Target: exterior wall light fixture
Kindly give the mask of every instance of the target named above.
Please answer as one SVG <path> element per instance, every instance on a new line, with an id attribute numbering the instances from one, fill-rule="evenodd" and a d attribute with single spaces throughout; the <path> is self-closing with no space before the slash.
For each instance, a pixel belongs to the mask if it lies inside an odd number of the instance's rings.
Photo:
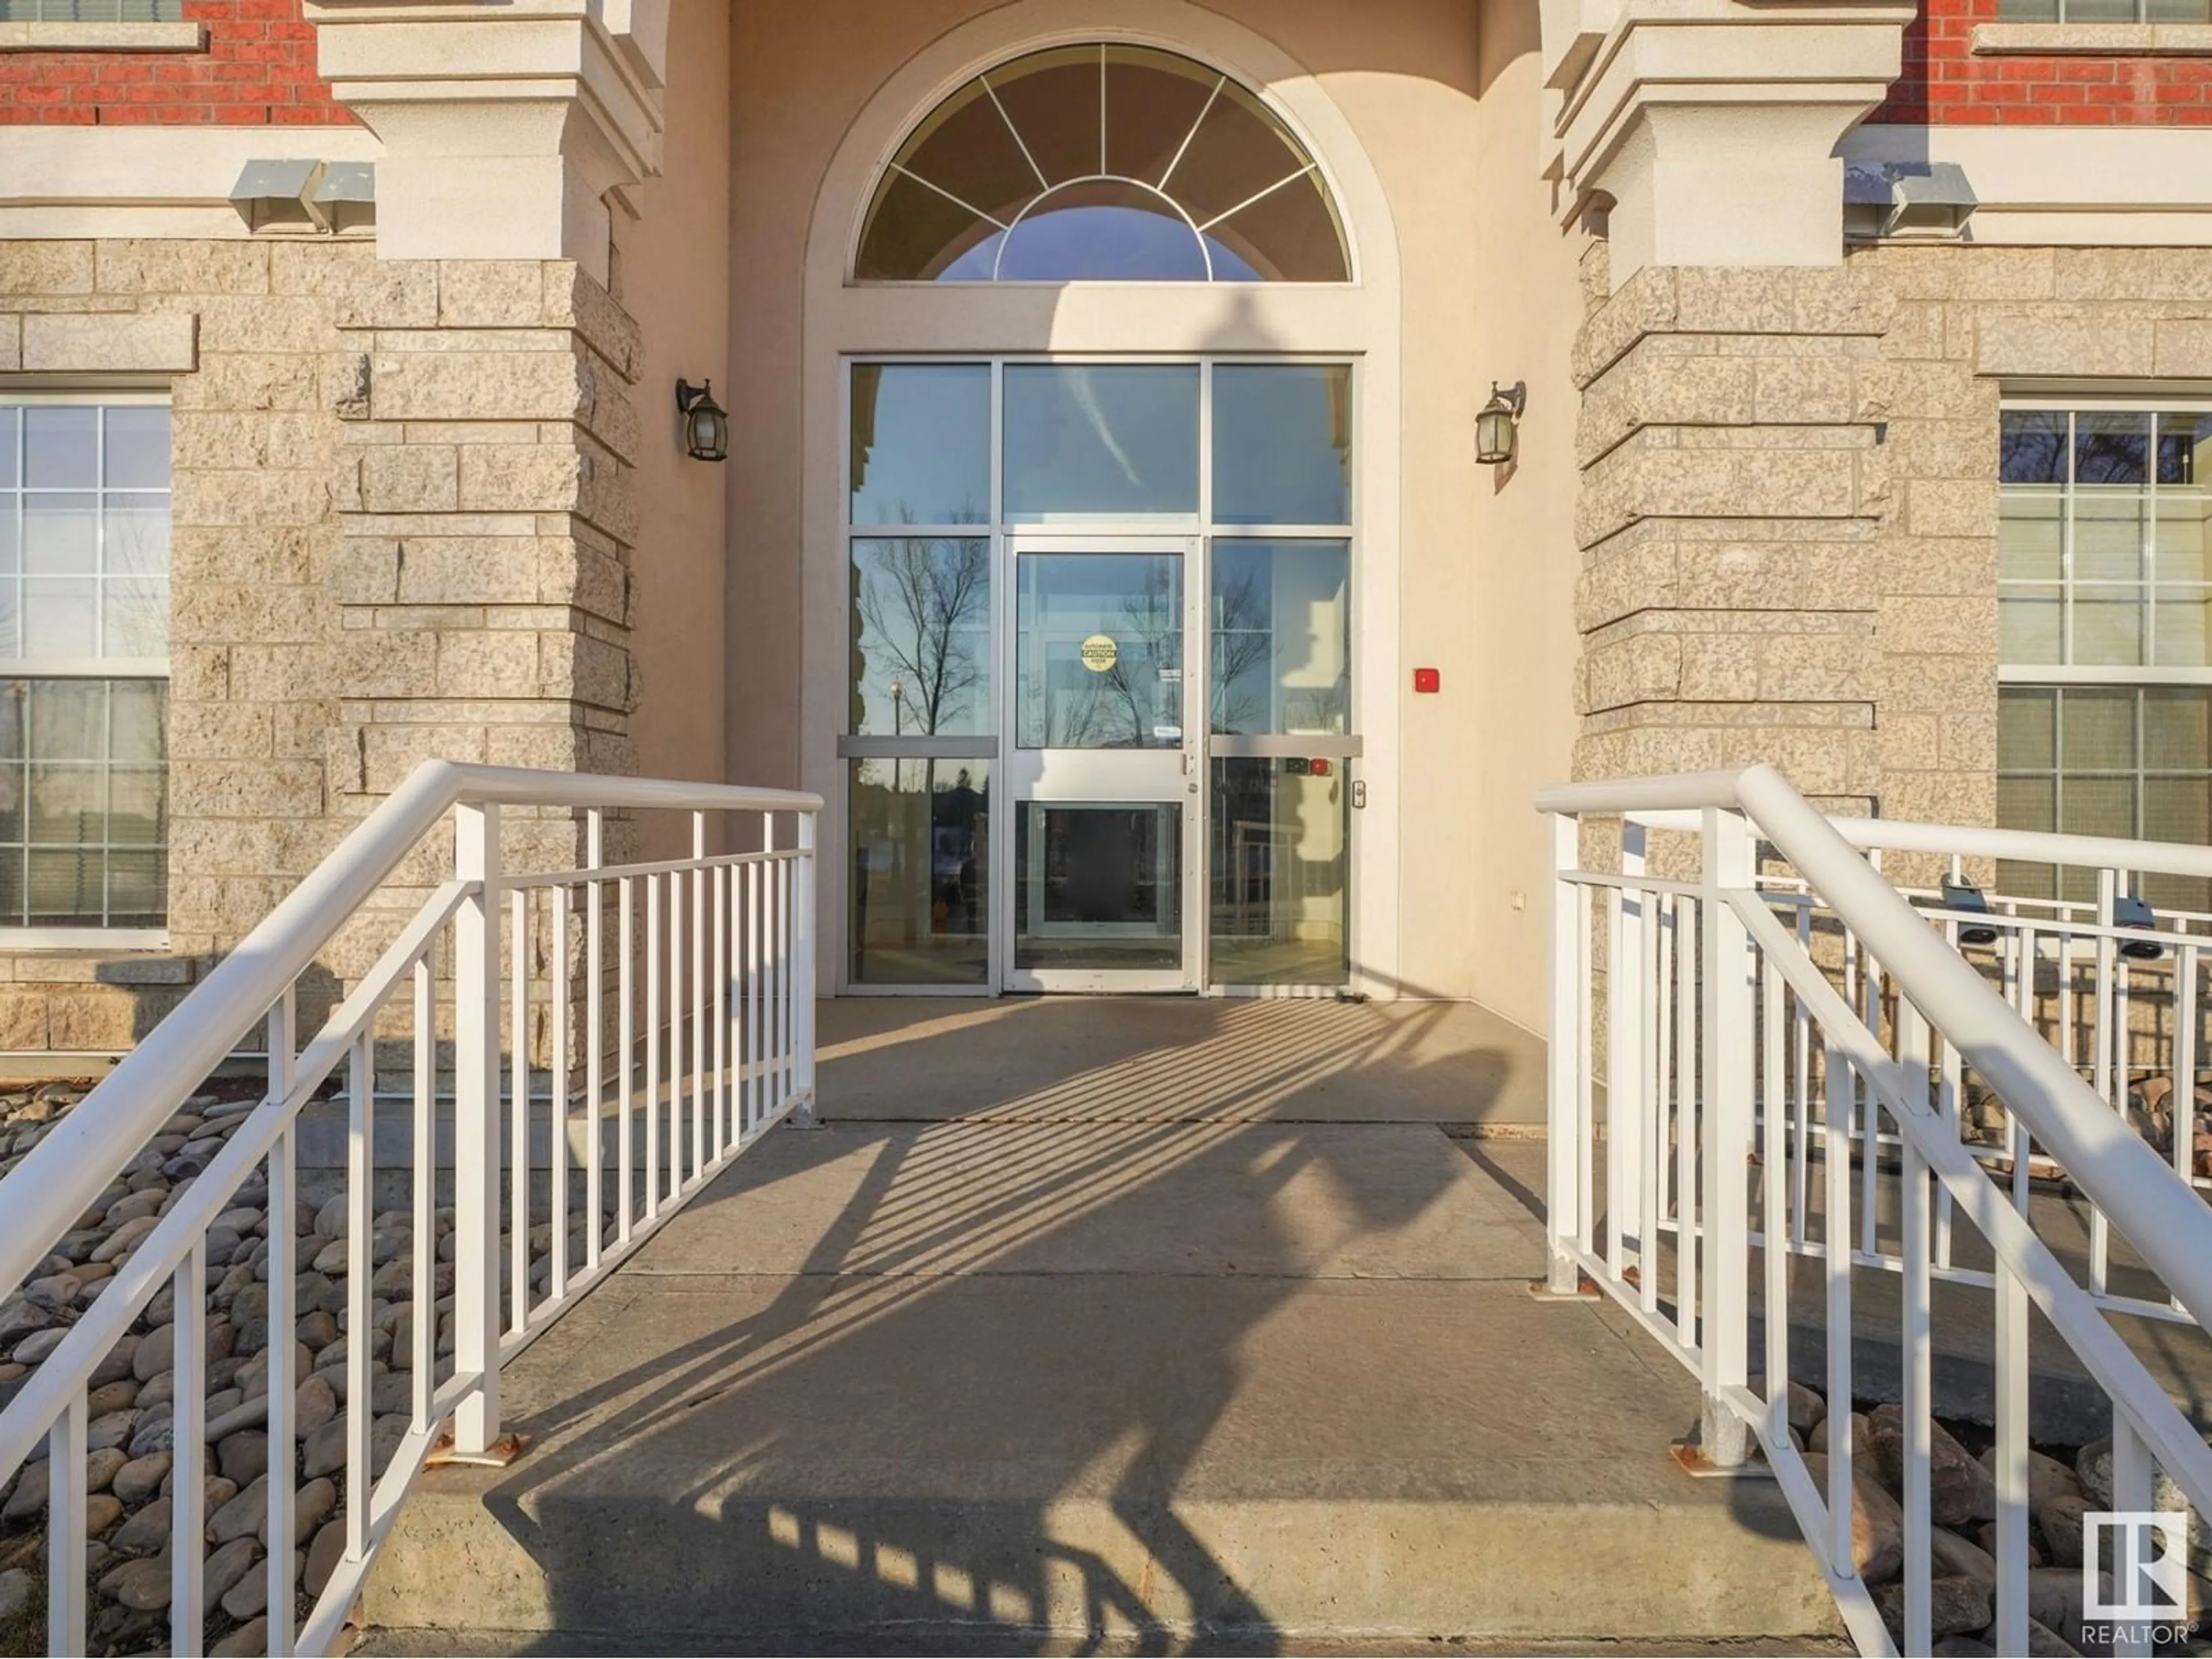
<path id="1" fill-rule="evenodd" d="M 1526 399 L 1526 381 L 1516 381 L 1511 388 L 1502 388 L 1494 381 L 1489 400 L 1479 414 L 1476 424 L 1477 461 L 1484 465 L 1498 465 L 1512 461 L 1516 451 L 1517 422 L 1524 409 Z"/>
<path id="2" fill-rule="evenodd" d="M 726 412 L 711 398 L 711 380 L 695 387 L 679 378 L 676 389 L 676 405 L 684 420 L 687 453 L 691 458 L 711 462 L 726 462 L 728 453 L 728 423 Z"/>

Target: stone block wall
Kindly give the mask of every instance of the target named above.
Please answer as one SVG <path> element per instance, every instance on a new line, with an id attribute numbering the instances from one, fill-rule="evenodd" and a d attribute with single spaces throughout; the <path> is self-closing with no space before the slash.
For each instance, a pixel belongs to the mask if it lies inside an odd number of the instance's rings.
<path id="1" fill-rule="evenodd" d="M 2081 387 L 2212 374 L 2212 250 L 2037 249 L 1946 245 L 1866 246 L 1834 269 L 1648 269 L 1592 306 L 1578 345 L 1583 483 L 1576 524 L 1584 560 L 1577 604 L 1583 651 L 1578 776 L 1625 775 L 1776 762 L 1808 793 L 1840 810 L 1968 824 L 1993 823 L 1996 808 L 1999 407 L 2006 386 L 2060 378 Z"/>
<path id="2" fill-rule="evenodd" d="M 635 508 L 629 477 L 637 428 L 627 391 L 639 354 L 635 324 L 571 262 L 380 263 L 367 243 L 276 240 L 0 242 L 0 375 L 19 369 L 71 386 L 167 384 L 173 409 L 169 951 L 0 951 L 0 1051 L 126 1049 L 422 758 L 623 772 L 632 769 L 627 721 L 637 690 L 629 644 Z M 303 1020 L 368 965 L 403 916 L 450 867 L 450 847 L 428 846 L 312 976 Z M 578 829 L 566 814 L 508 824 L 505 852 L 519 866 L 574 856 Z"/>

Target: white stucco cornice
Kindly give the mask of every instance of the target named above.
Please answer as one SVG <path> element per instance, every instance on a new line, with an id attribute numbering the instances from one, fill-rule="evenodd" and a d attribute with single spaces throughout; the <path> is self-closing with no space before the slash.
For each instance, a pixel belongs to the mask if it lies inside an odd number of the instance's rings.
<path id="1" fill-rule="evenodd" d="M 307 0 L 306 16 L 318 27 L 319 68 L 334 93 L 384 143 L 378 181 L 378 248 L 383 258 L 572 258 L 604 283 L 608 267 L 608 197 L 660 172 L 668 0 L 515 0 L 495 5 L 459 0 Z"/>
<path id="2" fill-rule="evenodd" d="M 1833 0 L 1547 0 L 1543 14 L 1546 81 L 1559 95 L 1550 137 L 1556 173 L 1565 181 L 1571 210 L 1607 204 L 1613 281 L 1617 285 L 1645 264 L 1836 264 L 1843 257 L 1842 168 L 1836 145 L 1882 99 L 1901 70 L 1901 39 L 1914 8 L 1889 0 L 1836 4 Z"/>

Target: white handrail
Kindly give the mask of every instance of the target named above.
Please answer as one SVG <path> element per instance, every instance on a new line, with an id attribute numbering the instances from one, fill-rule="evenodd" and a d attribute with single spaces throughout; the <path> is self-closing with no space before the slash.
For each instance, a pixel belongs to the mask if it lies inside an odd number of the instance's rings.
<path id="1" fill-rule="evenodd" d="M 421 764 L 210 971 L 191 994 L 197 1017 L 165 1018 L 115 1067 L 96 1092 L 60 1122 L 11 1174 L 9 1224 L 0 1241 L 0 1297 L 16 1290 L 110 1181 L 117 1165 L 157 1133 L 185 1098 L 233 1053 L 241 1024 L 205 1016 L 208 1009 L 231 1009 L 250 1026 L 309 968 L 333 931 L 362 905 L 411 850 L 456 805 L 488 801 L 514 805 L 641 810 L 817 811 L 821 798 L 800 792 L 532 771 L 433 760 Z"/>
<path id="2" fill-rule="evenodd" d="M 1998 858 L 2033 863 L 2106 866 L 2140 872 L 2212 878 L 2212 848 L 2186 844 L 1984 827 L 1972 827 L 1860 817 L 1837 817 L 1827 821 L 1854 848 Z"/>
<path id="3" fill-rule="evenodd" d="M 2202 1034 L 2203 935 L 2114 922 L 2124 877 L 2212 877 L 2212 854 L 2197 848 L 1823 817 L 1771 767 L 1735 772 L 1564 786 L 1538 797 L 1554 820 L 1548 1284 L 1564 1295 L 1592 1280 L 1700 1378 L 1704 1454 L 1723 1467 L 1742 1461 L 1755 1434 L 1863 1652 L 1928 1651 L 1935 1640 L 1936 1576 L 1961 1571 L 1935 1532 L 1936 1283 L 1994 1297 L 1994 1616 L 1984 1637 L 2000 1652 L 2027 1650 L 2032 1522 L 2029 1443 L 2031 1305 L 2110 1401 L 2112 1510 L 2153 1510 L 2154 1470 L 2164 1469 L 2201 1515 L 2212 1516 L 2212 1452 L 2113 1321 L 2124 1314 L 2212 1325 L 2212 1214 L 2195 1188 L 2192 1086 Z M 1903 1512 L 1901 1576 L 1875 1592 L 1855 1527 L 1854 1279 L 1869 1267 L 1896 1274 L 1903 1469 L 1889 1468 Z M 1992 896 L 1990 908 L 1914 904 L 1881 872 L 1883 849 L 1957 859 L 2003 857 L 2094 872 L 2094 922 L 2029 914 L 2027 902 Z M 1826 1340 L 1824 1444 L 1799 1446 L 1790 1430 L 1792 1269 L 1816 1268 Z M 2030 1174 L 2041 1153 L 2089 1200 L 2085 1283 L 2039 1231 Z M 2118 1218 L 2162 1298 L 2108 1282 L 2108 1217 Z M 1693 880 L 1650 869 L 1652 830 L 1697 837 L 1703 870 Z M 1618 868 L 1584 868 L 1583 818 L 1618 823 Z M 1954 1260 L 1954 1225 L 1971 1224 L 1994 1258 L 1987 1267 Z M 2149 1652 L 2148 1624 L 2115 1625 L 2114 1651 Z M 2133 1081 L 2146 1072 L 2171 1074 L 2170 1104 Z M 2131 1018 L 2130 994 L 2145 997 L 2158 1032 Z M 1747 1332 L 1763 1322 L 1765 1358 L 1753 1370 Z M 1804 1462 L 1817 1449 L 1829 1460 L 1824 1484 Z M 1790 868 L 1760 870 L 1762 841 Z"/>
<path id="4" fill-rule="evenodd" d="M 461 1455 L 500 1452 L 499 1370 L 765 1133 L 812 1106 L 816 795 L 798 792 L 430 763 L 375 810 L 104 1080 L 0 1181 L 0 1285 L 13 1291 L 72 1232 L 257 1024 L 266 1030 L 267 1083 L 259 1102 L 216 1127 L 192 1113 L 211 1154 L 168 1192 L 141 1237 L 111 1236 L 112 1271 L 0 1410 L 0 1487 L 9 1490 L 46 1438 L 47 1648 L 65 1654 L 110 1639 L 124 1590 L 88 1587 L 88 1413 L 91 1378 L 125 1340 L 140 1378 L 171 1370 L 175 1480 L 153 1501 L 169 1511 L 172 1650 L 200 1650 L 208 1431 L 206 1377 L 210 1301 L 228 1308 L 236 1341 L 240 1272 L 267 1283 L 259 1331 L 236 1351 L 259 1374 L 269 1443 L 295 1455 L 298 1344 L 306 1339 L 307 1287 L 342 1278 L 348 1340 L 342 1352 L 325 1324 L 315 1372 L 349 1407 L 337 1464 L 343 1545 L 297 1636 L 307 1651 L 333 1644 L 400 1502 L 445 1429 Z M 298 983 L 383 884 L 452 815 L 454 871 L 413 911 L 302 1049 L 297 1029 Z M 343 1248 L 343 1267 L 299 1249 L 302 1115 L 330 1078 L 346 1078 L 343 1215 L 317 1230 Z M 560 870 L 507 875 L 500 861 L 501 806 L 583 811 L 580 854 Z M 678 811 L 690 819 L 690 858 L 607 864 L 607 813 Z M 379 1055 L 411 1062 L 411 1132 L 404 1155 L 379 1160 Z M 280 1547 L 264 1561 L 268 1651 L 291 1652 L 299 1556 Z M 452 1054 L 452 1210 L 440 1211 L 439 1052 Z M 375 1212 L 379 1173 L 404 1173 L 413 1194 L 402 1237 L 388 1237 Z M 273 1463 L 262 1535 L 293 1537 L 297 1494 Z M 750 823 L 759 851 L 709 854 L 709 815 Z M 376 1406 L 387 1330 L 392 1370 L 410 1374 L 410 1410 Z M 437 1279 L 450 1272 L 453 1314 L 441 1341 Z M 451 1025 L 441 1025 L 440 962 L 450 961 Z M 371 1314 L 373 1304 L 408 1315 L 411 1336 Z M 541 1143 L 531 1118 L 538 1100 L 550 1102 Z M 397 1444 L 374 1440 L 398 1418 Z"/>
<path id="5" fill-rule="evenodd" d="M 2212 1214 L 2157 1153 L 2110 1110 L 2078 1073 L 2028 1028 L 1977 970 L 1928 926 L 1927 918 L 1858 855 L 1849 841 L 1774 769 L 1760 765 L 1737 772 L 1557 787 L 1538 793 L 1539 811 L 1578 816 L 1692 807 L 1739 809 L 1853 930 L 1925 1016 L 1932 1020 L 2100 1209 L 2130 1218 L 2124 1230 L 2135 1248 L 2203 1327 L 2212 1322 Z"/>

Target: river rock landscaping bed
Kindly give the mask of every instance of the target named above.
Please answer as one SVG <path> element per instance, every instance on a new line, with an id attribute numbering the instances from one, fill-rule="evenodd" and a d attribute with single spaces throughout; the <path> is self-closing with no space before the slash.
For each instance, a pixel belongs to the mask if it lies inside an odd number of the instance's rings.
<path id="1" fill-rule="evenodd" d="M 1996 1511 L 1992 1437 L 1985 1427 L 1931 1424 L 1932 1612 L 1936 1655 L 1993 1655 Z M 2084 1627 L 2083 1515 L 2112 1508 L 2112 1451 L 2109 1438 L 2079 1446 L 2030 1449 L 2029 1651 L 2036 1656 L 2104 1652 Z M 1901 1637 L 1905 1422 L 1901 1407 L 1887 1402 L 1853 1413 L 1853 1553 L 1893 1639 Z M 1789 1392 L 1790 1429 L 1825 1498 L 1828 1474 L 1826 1401 L 1818 1391 L 1793 1382 Z M 2212 1530 L 2191 1516 L 2189 1620 L 2212 1620 Z M 2189 1507 L 2180 1492 L 2160 1475 L 2153 1507 L 2182 1510 Z M 2164 1652 L 2212 1655 L 2212 1641 L 2160 1649 Z M 2198 1634 L 2212 1633 L 2212 1626 L 2200 1622 Z"/>
<path id="2" fill-rule="evenodd" d="M 275 1458 L 266 1434 L 269 1328 L 267 1186 L 258 1174 L 240 1188 L 207 1235 L 204 1596 L 206 1651 L 214 1656 L 264 1652 L 267 1588 L 266 1490 L 271 1478 L 291 1480 L 296 1492 L 291 1554 L 296 1622 L 321 1593 L 343 1553 L 349 1331 L 346 1200 L 342 1181 L 304 1182 L 291 1220 L 296 1247 L 293 1443 Z M 169 1626 L 174 1334 L 173 1285 L 157 1293 L 93 1376 L 88 1398 L 88 1577 L 95 1590 L 86 1634 L 95 1655 L 166 1651 Z M 252 1079 L 205 1085 L 84 1213 L 21 1291 L 0 1302 L 0 1407 L 12 1401 L 261 1098 L 262 1085 Z M 374 1215 L 369 1328 L 372 1468 L 380 1474 L 410 1425 L 412 1403 L 414 1216 L 397 1207 Z M 47 1470 L 45 1442 L 0 1493 L 0 1656 L 45 1651 Z M 49 1084 L 0 1091 L 0 1177 L 13 1169 L 88 1091 L 89 1084 Z M 453 1212 L 439 1207 L 432 1306 L 441 1361 L 453 1355 Z M 547 1282 L 550 1223 L 532 1229 L 534 1287 Z M 570 1236 L 571 1261 L 581 1261 L 582 1222 Z"/>

